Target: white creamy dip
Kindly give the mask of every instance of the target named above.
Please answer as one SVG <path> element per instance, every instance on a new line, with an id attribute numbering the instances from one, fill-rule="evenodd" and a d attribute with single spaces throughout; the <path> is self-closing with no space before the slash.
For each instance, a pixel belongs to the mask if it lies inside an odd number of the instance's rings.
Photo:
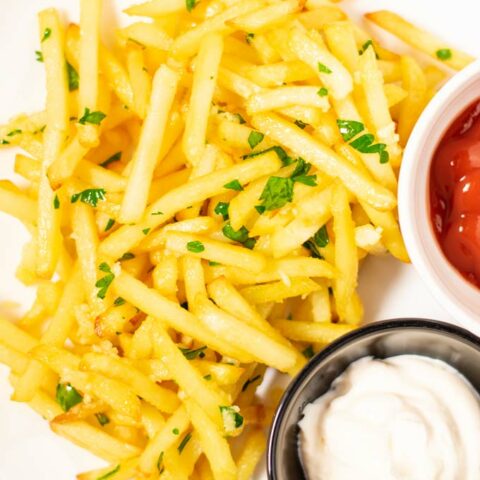
<path id="1" fill-rule="evenodd" d="M 333 384 L 330 390 L 304 409 L 304 416 L 299 423 L 300 431 L 299 447 L 303 465 L 310 480 L 480 480 L 480 399 L 470 383 L 458 372 L 444 362 L 416 355 L 401 355 L 383 360 L 367 357 L 354 362 Z"/>

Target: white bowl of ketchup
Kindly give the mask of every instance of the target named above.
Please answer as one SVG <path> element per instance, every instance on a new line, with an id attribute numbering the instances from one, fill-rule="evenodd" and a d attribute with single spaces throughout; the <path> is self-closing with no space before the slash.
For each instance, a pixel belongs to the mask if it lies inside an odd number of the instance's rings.
<path id="1" fill-rule="evenodd" d="M 399 213 L 402 232 L 413 264 L 429 287 L 437 300 L 461 325 L 480 332 L 480 61 L 477 61 L 453 77 L 434 97 L 421 116 L 406 147 L 399 180 Z"/>

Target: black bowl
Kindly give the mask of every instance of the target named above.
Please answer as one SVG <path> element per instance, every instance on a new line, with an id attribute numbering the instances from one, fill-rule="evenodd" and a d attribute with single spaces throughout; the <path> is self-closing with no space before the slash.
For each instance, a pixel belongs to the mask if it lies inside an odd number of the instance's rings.
<path id="1" fill-rule="evenodd" d="M 465 329 L 449 324 L 437 321 L 421 319 L 396 319 L 373 323 L 343 336 L 316 355 L 304 368 L 289 386 L 282 398 L 274 418 L 270 433 L 267 454 L 268 479 L 273 480 L 306 480 L 300 461 L 297 443 L 299 430 L 298 423 L 301 418 L 304 407 L 328 391 L 333 381 L 353 362 L 365 356 L 384 358 L 404 354 L 415 354 L 443 360 L 464 375 L 471 383 L 476 390 L 480 392 L 480 339 Z"/>

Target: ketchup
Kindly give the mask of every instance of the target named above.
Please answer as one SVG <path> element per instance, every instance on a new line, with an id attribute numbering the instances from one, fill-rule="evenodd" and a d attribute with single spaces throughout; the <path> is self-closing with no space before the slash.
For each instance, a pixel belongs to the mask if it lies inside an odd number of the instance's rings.
<path id="1" fill-rule="evenodd" d="M 433 158 L 430 173 L 430 190 L 431 218 L 438 241 L 445 255 L 451 264 L 470 282 L 480 288 L 480 99 L 471 105 L 455 120 L 438 145 Z"/>

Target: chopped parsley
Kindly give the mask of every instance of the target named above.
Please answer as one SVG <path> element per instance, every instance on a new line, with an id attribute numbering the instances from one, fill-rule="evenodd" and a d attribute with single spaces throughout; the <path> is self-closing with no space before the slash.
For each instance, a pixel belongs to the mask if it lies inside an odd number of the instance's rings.
<path id="1" fill-rule="evenodd" d="M 103 413 L 96 413 L 95 416 L 100 424 L 101 426 L 105 426 L 106 424 L 110 423 L 110 420 L 108 416 Z"/>
<path id="2" fill-rule="evenodd" d="M 242 116 L 241 114 L 237 113 L 233 114 L 233 116 L 235 116 L 238 120 L 239 124 L 245 124 L 246 122 L 246 121 Z"/>
<path id="3" fill-rule="evenodd" d="M 257 375 L 252 378 L 247 380 L 243 385 L 241 390 L 242 392 L 246 391 L 249 386 L 258 380 L 261 379 L 261 375 Z"/>
<path id="4" fill-rule="evenodd" d="M 120 306 L 125 304 L 126 303 L 125 299 L 121 297 L 117 297 L 114 301 L 114 306 Z"/>
<path id="5" fill-rule="evenodd" d="M 160 474 L 162 474 L 164 470 L 163 461 L 164 452 L 162 451 L 159 456 L 157 460 L 156 466 L 159 473 Z"/>
<path id="6" fill-rule="evenodd" d="M 117 473 L 120 469 L 120 465 L 117 465 L 114 469 L 110 471 L 95 480 L 106 480 L 110 478 Z"/>
<path id="7" fill-rule="evenodd" d="M 248 142 L 251 149 L 253 149 L 264 140 L 264 134 L 260 132 L 256 131 L 251 131 L 248 137 Z"/>
<path id="8" fill-rule="evenodd" d="M 326 225 L 324 225 L 314 234 L 313 239 L 316 245 L 322 248 L 326 247 L 328 245 L 329 241 L 329 237 Z"/>
<path id="9" fill-rule="evenodd" d="M 110 230 L 114 225 L 115 224 L 115 220 L 111 218 L 108 221 L 104 230 L 106 232 Z"/>
<path id="10" fill-rule="evenodd" d="M 192 435 L 191 431 L 184 436 L 184 437 L 177 448 L 177 449 L 180 455 L 190 440 L 192 436 Z"/>
<path id="11" fill-rule="evenodd" d="M 251 44 L 252 40 L 254 39 L 255 35 L 254 33 L 247 33 L 245 38 L 247 43 L 250 44 Z"/>
<path id="12" fill-rule="evenodd" d="M 310 345 L 302 351 L 302 355 L 303 354 L 305 358 L 309 359 L 313 357 L 314 355 L 314 351 L 312 346 Z"/>
<path id="13" fill-rule="evenodd" d="M 79 87 L 79 75 L 75 68 L 70 64 L 71 63 L 66 62 L 68 81 L 69 87 L 69 91 L 73 91 L 78 89 Z"/>
<path id="14" fill-rule="evenodd" d="M 305 128 L 307 125 L 308 124 L 299 119 L 296 119 L 294 122 L 295 125 L 302 129 L 306 129 Z"/>
<path id="15" fill-rule="evenodd" d="M 238 191 L 242 191 L 243 189 L 242 184 L 241 186 L 240 182 L 236 179 L 224 185 L 224 188 L 233 190 Z"/>
<path id="16" fill-rule="evenodd" d="M 152 216 L 161 215 L 163 215 L 163 212 L 162 211 L 159 211 L 151 213 Z"/>
<path id="17" fill-rule="evenodd" d="M 371 134 L 364 134 L 352 140 L 352 139 L 365 130 L 364 124 L 360 122 L 352 120 L 344 120 L 338 119 L 337 122 L 338 127 L 343 139 L 347 142 L 351 141 L 350 146 L 362 153 L 371 154 L 378 153 L 380 157 L 380 163 L 383 164 L 389 162 L 389 155 L 386 149 L 386 144 L 382 143 L 374 143 L 375 137 Z"/>
<path id="18" fill-rule="evenodd" d="M 227 220 L 229 217 L 228 211 L 229 207 L 229 203 L 227 202 L 219 202 L 215 207 L 214 212 L 218 215 L 222 215 L 223 219 L 223 220 Z"/>
<path id="19" fill-rule="evenodd" d="M 136 257 L 135 256 L 133 253 L 129 252 L 126 252 L 117 260 L 121 262 L 124 261 L 130 260 Z"/>
<path id="20" fill-rule="evenodd" d="M 259 199 L 261 203 L 260 207 L 264 207 L 264 211 L 271 211 L 282 207 L 293 200 L 293 193 L 294 183 L 297 182 L 302 183 L 308 186 L 316 186 L 316 175 L 307 175 L 311 167 L 309 163 L 305 162 L 302 158 L 298 158 L 295 169 L 290 178 L 279 177 L 273 176 L 269 178 Z M 258 206 L 254 207 L 259 211 Z"/>
<path id="21" fill-rule="evenodd" d="M 206 374 L 203 378 L 208 381 L 212 380 L 212 375 L 210 374 Z"/>
<path id="22" fill-rule="evenodd" d="M 44 61 L 43 54 L 41 51 L 37 50 L 35 51 L 36 61 L 41 62 L 43 62 Z"/>
<path id="23" fill-rule="evenodd" d="M 197 1 L 195 0 L 185 0 L 186 6 L 187 11 L 190 12 L 194 9 L 197 4 Z"/>
<path id="24" fill-rule="evenodd" d="M 20 129 L 15 129 L 13 130 L 8 133 L 7 134 L 8 137 L 11 137 L 22 133 L 22 130 Z"/>
<path id="25" fill-rule="evenodd" d="M 224 428 L 227 434 L 234 432 L 242 426 L 244 422 L 244 419 L 242 415 L 239 414 L 240 410 L 238 406 L 219 406 L 222 417 Z"/>
<path id="26" fill-rule="evenodd" d="M 59 209 L 60 207 L 60 201 L 58 195 L 55 195 L 53 202 L 54 209 Z"/>
<path id="27" fill-rule="evenodd" d="M 320 62 L 318 62 L 318 68 L 319 72 L 327 74 L 331 74 L 332 72 L 333 71 L 324 64 Z"/>
<path id="28" fill-rule="evenodd" d="M 105 298 L 108 289 L 113 281 L 115 277 L 111 269 L 107 263 L 104 262 L 99 265 L 99 270 L 107 274 L 101 278 L 95 283 L 95 287 L 99 289 L 97 293 L 97 297 L 103 299 Z"/>
<path id="29" fill-rule="evenodd" d="M 328 94 L 328 89 L 324 87 L 321 87 L 317 92 L 317 94 L 321 97 L 327 96 Z"/>
<path id="30" fill-rule="evenodd" d="M 264 213 L 266 209 L 265 206 L 259 205 L 257 205 L 254 207 L 255 209 L 260 215 Z"/>
<path id="31" fill-rule="evenodd" d="M 58 383 L 56 389 L 56 399 L 57 403 L 61 406 L 62 410 L 66 412 L 79 403 L 83 401 L 83 396 L 69 383 Z"/>
<path id="32" fill-rule="evenodd" d="M 191 241 L 187 243 L 186 247 L 188 251 L 195 253 L 199 253 L 204 251 L 206 249 L 205 248 L 202 242 L 198 241 Z"/>
<path id="33" fill-rule="evenodd" d="M 50 28 L 45 28 L 41 41 L 41 43 L 42 43 L 48 39 L 51 35 L 52 31 Z"/>
<path id="34" fill-rule="evenodd" d="M 363 55 L 364 51 L 365 52 L 371 45 L 375 53 L 376 58 L 379 59 L 379 57 L 375 49 L 375 47 L 373 41 L 370 39 L 366 41 L 358 51 L 359 55 Z"/>
<path id="35" fill-rule="evenodd" d="M 302 245 L 309 250 L 311 251 L 312 257 L 322 259 L 324 258 L 319 251 L 319 247 L 322 248 L 326 247 L 328 245 L 329 241 L 328 231 L 327 230 L 326 225 L 324 225 L 314 234 L 315 235 Z"/>
<path id="36" fill-rule="evenodd" d="M 293 163 L 294 161 L 285 151 L 282 147 L 278 146 L 273 146 L 262 151 L 253 152 L 245 155 L 242 157 L 243 159 L 255 157 L 269 152 L 274 151 L 282 162 L 283 166 L 287 166 Z"/>
<path id="37" fill-rule="evenodd" d="M 452 58 L 452 52 L 450 49 L 446 48 L 442 49 L 440 49 L 436 51 L 436 57 L 440 60 L 444 61 L 448 60 Z"/>
<path id="38" fill-rule="evenodd" d="M 221 263 L 213 261 L 209 261 L 208 264 L 210 266 L 220 266 L 221 264 Z"/>
<path id="39" fill-rule="evenodd" d="M 142 231 L 144 235 L 148 235 L 149 231 L 150 233 L 151 228 L 146 228 L 142 230 Z"/>
<path id="40" fill-rule="evenodd" d="M 83 125 L 87 124 L 100 125 L 100 124 L 106 116 L 106 114 L 100 111 L 90 111 L 90 109 L 86 107 L 83 115 L 79 120 L 78 122 Z"/>
<path id="41" fill-rule="evenodd" d="M 222 229 L 223 235 L 231 240 L 241 243 L 245 243 L 249 238 L 249 232 L 245 226 L 242 226 L 239 230 L 235 231 L 229 222 L 227 222 Z"/>
<path id="42" fill-rule="evenodd" d="M 79 200 L 82 202 L 87 204 L 93 207 L 96 207 L 99 201 L 105 200 L 106 191 L 102 188 L 99 189 L 87 189 L 81 192 L 75 194 L 71 196 L 71 203 L 75 203 Z"/>
<path id="43" fill-rule="evenodd" d="M 204 358 L 205 357 L 205 353 L 204 352 L 207 348 L 207 346 L 203 346 L 196 349 L 192 349 L 179 347 L 179 348 L 184 356 L 187 360 L 193 360 L 198 357 L 200 358 Z"/>
<path id="44" fill-rule="evenodd" d="M 174 428 L 172 431 L 173 434 L 175 435 L 179 435 L 179 433 L 180 433 L 178 428 Z"/>
<path id="45" fill-rule="evenodd" d="M 105 167 L 114 162 L 120 161 L 121 160 L 122 152 L 117 152 L 114 154 L 106 160 L 104 162 L 100 163 L 100 166 Z"/>
<path id="46" fill-rule="evenodd" d="M 337 119 L 337 125 L 339 129 L 341 135 L 344 141 L 347 142 L 354 138 L 357 134 L 363 131 L 365 127 L 364 127 L 363 123 L 357 121 L 351 120 L 347 120 Z"/>
<path id="47" fill-rule="evenodd" d="M 1 145 L 9 145 L 10 143 L 10 142 L 4 139 L 3 138 L 0 142 Z"/>

